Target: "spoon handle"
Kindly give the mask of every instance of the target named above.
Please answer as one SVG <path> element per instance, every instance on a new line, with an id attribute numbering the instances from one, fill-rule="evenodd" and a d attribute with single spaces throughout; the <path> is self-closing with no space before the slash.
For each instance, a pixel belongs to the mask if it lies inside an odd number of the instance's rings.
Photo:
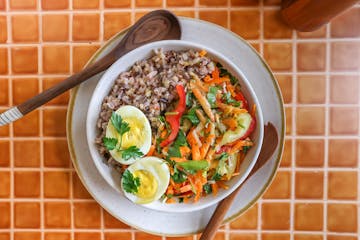
<path id="1" fill-rule="evenodd" d="M 41 106 L 56 97 L 68 90 L 81 83 L 91 77 L 103 71 L 109 67 L 114 61 L 114 57 L 111 53 L 103 58 L 79 72 L 71 76 L 50 88 L 31 98 L 17 106 L 10 109 L 0 114 L 0 126 L 8 124 L 21 118 L 28 113 Z"/>

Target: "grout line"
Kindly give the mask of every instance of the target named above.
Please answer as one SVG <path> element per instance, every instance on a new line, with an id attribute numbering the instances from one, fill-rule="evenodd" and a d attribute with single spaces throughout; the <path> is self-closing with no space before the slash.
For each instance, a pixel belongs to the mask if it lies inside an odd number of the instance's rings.
<path id="1" fill-rule="evenodd" d="M 199 0 L 194 0 L 194 11 L 195 15 L 194 13 L 195 16 L 193 16 L 197 19 L 199 19 L 199 7 L 200 5 Z M 215 8 L 218 9 L 220 8 Z"/>

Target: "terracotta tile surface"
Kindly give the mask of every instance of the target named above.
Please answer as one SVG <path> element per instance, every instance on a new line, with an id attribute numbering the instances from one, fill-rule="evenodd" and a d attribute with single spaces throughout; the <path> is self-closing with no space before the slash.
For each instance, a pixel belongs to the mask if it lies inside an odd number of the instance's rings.
<path id="1" fill-rule="evenodd" d="M 284 24 L 280 17 L 281 0 L 0 0 L 0 112 L 18 104 L 62 81 L 69 75 L 80 71 L 96 51 L 109 39 L 149 11 L 159 8 L 169 8 L 177 15 L 206 20 L 229 29 L 247 40 L 266 61 L 272 70 L 280 87 L 285 105 L 286 123 L 285 145 L 279 171 L 260 201 L 231 222 L 220 228 L 214 240 L 353 240 L 358 239 L 359 176 L 360 80 L 360 5 L 337 16 L 331 23 L 312 32 L 299 32 Z M 0 127 L 0 240 L 156 240 L 199 240 L 200 234 L 173 238 L 156 236 L 141 232 L 118 220 L 97 204 L 82 183 L 72 165 L 66 138 L 66 113 L 71 93 L 67 92 L 9 126 Z"/>

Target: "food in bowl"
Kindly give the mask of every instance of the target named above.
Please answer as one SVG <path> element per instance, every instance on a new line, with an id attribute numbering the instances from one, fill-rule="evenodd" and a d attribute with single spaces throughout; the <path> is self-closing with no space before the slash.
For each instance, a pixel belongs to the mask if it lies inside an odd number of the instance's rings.
<path id="1" fill-rule="evenodd" d="M 255 106 L 249 106 L 247 99 L 243 95 L 239 81 L 219 63 L 209 58 L 205 50 L 164 51 L 157 49 L 151 58 L 137 62 L 127 71 L 120 74 L 109 94 L 103 101 L 97 125 L 99 133 L 96 140 L 100 154 L 122 174 L 121 184 L 126 197 L 137 203 L 144 204 L 161 199 L 166 203 L 183 202 L 196 202 L 202 197 L 212 194 L 216 195 L 219 188 L 228 189 L 227 182 L 239 174 L 240 166 L 247 152 L 255 144 L 250 135 L 256 127 Z"/>

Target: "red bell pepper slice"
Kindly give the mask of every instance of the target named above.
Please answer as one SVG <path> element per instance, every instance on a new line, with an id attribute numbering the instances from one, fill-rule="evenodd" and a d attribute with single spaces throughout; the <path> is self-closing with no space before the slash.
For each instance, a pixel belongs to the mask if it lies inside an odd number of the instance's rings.
<path id="1" fill-rule="evenodd" d="M 176 88 L 179 98 L 179 100 L 176 108 L 172 111 L 176 113 L 177 114 L 166 115 L 165 118 L 168 123 L 169 123 L 171 130 L 171 132 L 167 139 L 163 140 L 160 144 L 161 147 L 164 147 L 168 145 L 173 142 L 176 138 L 178 134 L 180 126 L 180 120 L 186 108 L 186 99 L 184 87 L 181 85 L 177 85 Z"/>
<path id="2" fill-rule="evenodd" d="M 236 94 L 234 98 L 235 100 L 240 101 L 243 103 L 242 109 L 243 108 L 248 110 L 248 103 L 246 99 L 241 92 L 236 92 Z"/>

